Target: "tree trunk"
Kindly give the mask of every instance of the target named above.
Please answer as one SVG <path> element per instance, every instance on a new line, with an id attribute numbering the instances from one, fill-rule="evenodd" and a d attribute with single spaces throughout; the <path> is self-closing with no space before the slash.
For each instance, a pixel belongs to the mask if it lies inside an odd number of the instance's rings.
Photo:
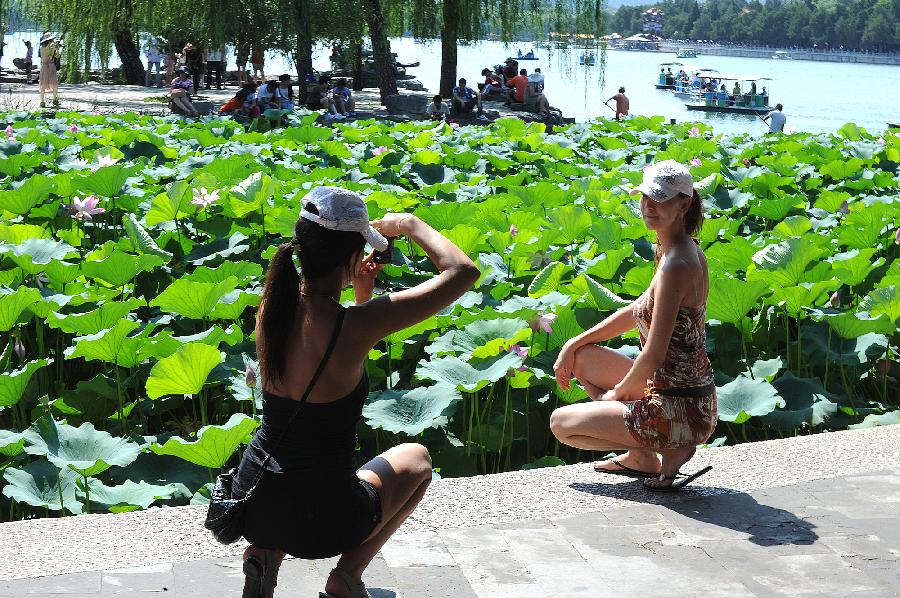
<path id="1" fill-rule="evenodd" d="M 145 85 L 145 69 L 131 29 L 132 25 L 133 7 L 132 0 L 125 0 L 121 9 L 117 11 L 112 24 L 113 39 L 116 50 L 120 58 L 122 71 L 127 84 Z"/>
<path id="2" fill-rule="evenodd" d="M 457 82 L 457 48 L 459 24 L 459 9 L 458 0 L 443 0 L 442 6 L 443 26 L 441 31 L 442 51 L 441 73 L 439 91 L 444 98 L 451 98 L 452 90 Z"/>
<path id="3" fill-rule="evenodd" d="M 363 0 L 364 11 L 370 35 L 372 45 L 376 79 L 378 84 L 382 103 L 388 95 L 398 94 L 394 70 L 394 64 L 384 24 L 384 19 L 381 7 L 380 0 Z"/>
<path id="4" fill-rule="evenodd" d="M 297 47 L 295 56 L 298 78 L 301 82 L 305 80 L 306 75 L 313 73 L 312 60 L 312 33 L 311 29 L 309 0 L 295 0 L 294 4 L 296 17 L 297 29 Z"/>

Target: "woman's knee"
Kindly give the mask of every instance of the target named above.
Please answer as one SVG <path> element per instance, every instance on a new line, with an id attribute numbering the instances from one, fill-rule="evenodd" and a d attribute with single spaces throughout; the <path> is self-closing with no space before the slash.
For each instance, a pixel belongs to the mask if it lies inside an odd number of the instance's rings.
<path id="1" fill-rule="evenodd" d="M 561 407 L 556 409 L 551 413 L 550 420 L 550 428 L 555 437 L 559 439 L 563 438 L 569 435 L 569 431 L 571 419 L 567 407 Z"/>
<path id="2" fill-rule="evenodd" d="M 404 456 L 408 463 L 408 468 L 412 474 L 423 479 L 430 480 L 432 475 L 432 459 L 426 447 L 418 443 L 406 443 L 398 446 L 403 450 Z"/>

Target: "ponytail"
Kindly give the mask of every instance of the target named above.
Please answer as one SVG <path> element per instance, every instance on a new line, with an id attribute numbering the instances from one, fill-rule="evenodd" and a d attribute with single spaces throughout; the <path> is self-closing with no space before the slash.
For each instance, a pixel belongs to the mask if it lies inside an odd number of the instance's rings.
<path id="1" fill-rule="evenodd" d="M 296 310 L 299 300 L 299 292 L 300 278 L 293 261 L 294 251 L 294 242 L 280 244 L 268 267 L 263 295 L 261 300 L 262 314 L 262 328 L 264 335 L 264 342 L 259 344 L 259 359 L 261 373 L 264 379 L 273 380 L 281 379 L 286 366 L 286 346 L 293 327 Z"/>
<path id="2" fill-rule="evenodd" d="M 702 228 L 704 218 L 703 211 L 703 203 L 698 191 L 695 188 L 691 197 L 691 203 L 683 219 L 683 226 L 686 234 L 695 239 Z M 661 246 L 657 245 L 654 260 L 654 270 L 658 266 L 662 256 Z"/>

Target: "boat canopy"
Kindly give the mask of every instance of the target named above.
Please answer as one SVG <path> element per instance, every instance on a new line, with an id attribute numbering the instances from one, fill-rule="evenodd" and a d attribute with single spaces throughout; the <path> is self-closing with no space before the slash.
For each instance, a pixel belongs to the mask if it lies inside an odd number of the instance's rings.
<path id="1" fill-rule="evenodd" d="M 756 75 L 745 75 L 721 73 L 714 71 L 703 69 L 710 74 L 708 75 L 699 75 L 703 78 L 715 78 L 720 80 L 741 81 L 749 81 L 772 80 L 771 77 L 760 76 Z"/>

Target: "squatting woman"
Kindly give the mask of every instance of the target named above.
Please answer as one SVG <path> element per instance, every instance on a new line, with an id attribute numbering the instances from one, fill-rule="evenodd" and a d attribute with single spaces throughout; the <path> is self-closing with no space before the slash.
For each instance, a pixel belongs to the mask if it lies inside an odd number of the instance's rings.
<path id="1" fill-rule="evenodd" d="M 341 555 L 320 596 L 351 598 L 367 595 L 361 579 L 366 566 L 422 499 L 432 477 L 430 455 L 420 444 L 404 444 L 390 449 L 357 469 L 355 462 L 356 426 L 369 390 L 364 363 L 371 348 L 387 335 L 428 318 L 460 297 L 478 279 L 478 268 L 457 246 L 411 214 L 389 214 L 370 224 L 365 203 L 356 193 L 333 187 L 316 187 L 305 196 L 292 240 L 279 246 L 270 264 L 257 317 L 256 341 L 262 377 L 263 422 L 241 461 L 233 493 L 240 497 L 246 493 L 267 454 L 272 457 L 248 505 L 242 528 L 243 535 L 250 544 L 244 555 L 245 597 L 273 596 L 278 569 L 285 553 L 311 560 Z M 367 241 L 378 251 L 388 247 L 385 238 L 405 235 L 424 249 L 440 274 L 413 288 L 372 299 L 375 277 L 381 267 L 363 253 Z M 357 305 L 345 308 L 338 300 L 348 283 L 353 287 Z"/>
<path id="2" fill-rule="evenodd" d="M 630 193 L 641 194 L 640 209 L 646 226 L 657 233 L 656 271 L 648 288 L 638 299 L 564 345 L 554 366 L 559 385 L 567 390 L 574 375 L 583 385 L 593 401 L 559 408 L 552 414 L 550 423 L 553 433 L 562 443 L 588 450 L 628 450 L 623 456 L 594 464 L 596 471 L 645 478 L 644 485 L 650 490 L 677 490 L 709 469 L 679 479 L 679 469 L 694 455 L 695 447 L 705 441 L 713 431 L 717 420 L 717 403 L 712 370 L 705 349 L 705 309 L 709 285 L 706 259 L 694 237 L 702 224 L 702 201 L 694 187 L 688 168 L 669 159 L 646 168 L 642 184 Z M 597 344 L 621 335 L 637 327 L 643 349 L 635 361 Z"/>

